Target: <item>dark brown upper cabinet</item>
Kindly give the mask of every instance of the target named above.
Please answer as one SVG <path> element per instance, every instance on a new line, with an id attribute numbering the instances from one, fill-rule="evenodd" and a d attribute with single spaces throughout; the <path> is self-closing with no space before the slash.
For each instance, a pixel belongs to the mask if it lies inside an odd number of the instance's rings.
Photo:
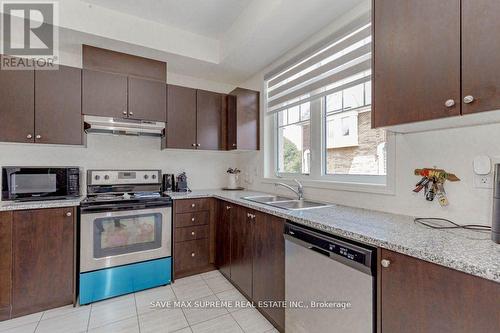
<path id="1" fill-rule="evenodd" d="M 82 103 L 83 108 L 81 113 L 88 115 L 118 118 L 125 118 L 128 116 L 127 95 L 127 89 L 128 81 L 126 75 L 83 69 L 83 86 L 82 90 L 83 94 Z"/>
<path id="2" fill-rule="evenodd" d="M 260 92 L 241 88 L 237 88 L 229 94 L 227 102 L 227 150 L 232 150 L 236 149 L 243 150 L 259 150 L 260 132 L 259 116 L 260 104 Z"/>
<path id="3" fill-rule="evenodd" d="M 500 2 L 495 0 L 435 0 L 423 1 L 401 0 L 373 0 L 373 27 L 374 37 L 373 64 L 373 127 L 381 127 L 500 109 L 500 61 L 498 57 L 500 50 L 500 41 L 496 38 L 490 38 L 491 31 L 500 31 L 500 23 L 497 17 L 500 10 Z"/>
<path id="4" fill-rule="evenodd" d="M 491 333 L 500 332 L 500 319 L 498 314 L 500 295 L 500 288 L 498 283 L 480 278 L 390 251 L 381 249 L 381 258 L 386 261 L 383 268 L 379 263 L 378 270 L 378 277 L 380 288 L 380 319 L 381 333 L 403 332 L 408 333 L 436 332 L 445 333 L 465 333 L 472 332 Z"/>
<path id="5" fill-rule="evenodd" d="M 163 148 L 192 149 L 196 149 L 196 89 L 172 85 L 168 85 L 167 90 L 167 114 L 166 141 Z"/>
<path id="6" fill-rule="evenodd" d="M 373 0 L 373 36 L 374 40 L 373 61 L 373 82 L 374 91 L 372 127 L 386 126 L 460 115 L 460 0 L 436 0 L 424 1 L 402 0 Z"/>
<path id="7" fill-rule="evenodd" d="M 81 109 L 81 69 L 59 65 L 59 70 L 43 70 L 35 71 L 35 143 L 80 145 L 83 143 L 82 139 L 83 125 Z"/>
<path id="8" fill-rule="evenodd" d="M 130 118 L 153 121 L 166 122 L 166 112 L 167 96 L 166 85 L 164 82 L 140 78 L 134 77 L 128 77 L 128 114 Z"/>
<path id="9" fill-rule="evenodd" d="M 10 142 L 33 143 L 35 138 L 35 128 L 34 105 L 35 96 L 34 91 L 34 84 L 35 76 L 33 70 L 0 70 L 0 141 L 5 142 Z"/>
<path id="10" fill-rule="evenodd" d="M 197 94 L 196 98 L 197 104 L 197 118 L 196 122 L 197 138 L 197 149 L 210 150 L 218 150 L 222 149 L 222 132 L 221 128 L 222 122 L 222 95 L 218 93 L 201 90 L 197 90 Z"/>
<path id="11" fill-rule="evenodd" d="M 500 21 L 497 16 L 500 11 L 500 1 L 496 0 L 462 0 L 462 113 L 466 114 L 500 109 L 500 38 L 492 38 L 492 33 L 497 34 L 500 30 Z"/>

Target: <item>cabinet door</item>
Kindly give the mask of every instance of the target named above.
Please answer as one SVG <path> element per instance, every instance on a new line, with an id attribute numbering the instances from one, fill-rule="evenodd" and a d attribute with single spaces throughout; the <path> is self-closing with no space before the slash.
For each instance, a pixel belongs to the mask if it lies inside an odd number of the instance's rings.
<path id="1" fill-rule="evenodd" d="M 237 88 L 229 94 L 236 96 L 236 125 L 237 149 L 248 150 L 259 150 L 259 121 L 260 99 L 260 92 L 241 88 Z"/>
<path id="2" fill-rule="evenodd" d="M 253 298 L 255 302 L 264 301 L 285 301 L 285 246 L 283 233 L 285 223 L 284 219 L 263 213 L 255 212 L 256 217 L 253 219 L 254 227 L 253 260 Z M 261 309 L 272 318 L 277 325 L 284 329 L 285 314 L 284 308 L 271 307 Z"/>
<path id="3" fill-rule="evenodd" d="M 399 332 L 410 333 L 434 332 L 447 333 L 459 333 L 474 332 L 489 333 L 500 332 L 500 320 L 498 315 L 500 295 L 500 289 L 499 284 L 437 265 L 386 250 L 382 250 L 382 259 L 390 260 L 390 265 L 386 268 L 379 267 L 379 276 L 381 288 L 381 321 L 382 333 L 395 333 Z"/>
<path id="4" fill-rule="evenodd" d="M 168 85 L 167 112 L 166 148 L 195 149 L 196 141 L 196 91 L 195 89 L 172 85 Z"/>
<path id="5" fill-rule="evenodd" d="M 227 123 L 226 127 L 227 135 L 227 145 L 226 150 L 232 150 L 237 149 L 237 113 L 236 96 L 232 95 L 227 95 Z"/>
<path id="6" fill-rule="evenodd" d="M 0 141 L 5 142 L 17 142 L 30 143 L 34 142 L 34 71 L 30 70 L 0 70 Z"/>
<path id="7" fill-rule="evenodd" d="M 221 94 L 208 91 L 197 90 L 197 119 L 196 123 L 197 133 L 197 149 L 208 150 L 217 150 L 221 149 L 222 141 L 221 133 L 222 134 L 221 126 L 222 128 L 222 98 Z"/>
<path id="8" fill-rule="evenodd" d="M 253 227 L 250 219 L 247 214 L 251 211 L 247 209 L 240 207 L 237 212 L 237 217 L 231 224 L 231 279 L 247 297 L 252 298 L 252 267 L 253 245 Z"/>
<path id="9" fill-rule="evenodd" d="M 372 126 L 379 127 L 460 115 L 460 0 L 375 0 L 373 13 L 374 35 L 373 65 L 374 83 Z M 445 106 L 447 100 L 454 100 L 454 105 L 449 107 Z"/>
<path id="10" fill-rule="evenodd" d="M 83 122 L 81 112 L 81 69 L 74 68 L 60 65 L 58 70 L 39 70 L 35 72 L 35 139 L 36 143 L 58 144 L 81 145 L 82 141 Z"/>
<path id="11" fill-rule="evenodd" d="M 216 263 L 219 270 L 222 274 L 228 278 L 231 278 L 231 225 L 237 217 L 237 207 L 234 205 L 224 201 L 219 201 L 218 205 L 219 207 L 219 212 L 216 224 Z"/>
<path id="12" fill-rule="evenodd" d="M 10 318 L 11 308 L 11 298 L 12 276 L 12 212 L 0 212 L 0 320 L 5 320 Z"/>
<path id="13" fill-rule="evenodd" d="M 83 69 L 82 108 L 82 114 L 88 115 L 118 118 L 126 118 L 128 109 L 127 106 L 127 76 L 118 74 Z"/>
<path id="14" fill-rule="evenodd" d="M 129 77 L 128 82 L 128 107 L 129 117 L 136 119 L 162 122 L 166 122 L 166 108 L 167 98 L 166 83 L 159 81 L 145 79 L 133 77 Z"/>
<path id="15" fill-rule="evenodd" d="M 70 304 L 73 300 L 74 284 L 74 242 L 75 208 L 55 208 L 49 209 L 18 211 L 13 212 L 13 278 L 12 301 L 12 316 L 16 317 Z"/>
<path id="16" fill-rule="evenodd" d="M 497 0 L 462 0 L 462 99 L 468 95 L 473 96 L 474 101 L 468 104 L 462 102 L 462 112 L 465 114 L 500 109 L 500 63 L 499 59 L 500 49 L 500 42 L 499 38 L 490 38 L 492 32 L 496 32 L 500 31 L 500 21 L 497 16 L 500 11 L 500 2 Z"/>

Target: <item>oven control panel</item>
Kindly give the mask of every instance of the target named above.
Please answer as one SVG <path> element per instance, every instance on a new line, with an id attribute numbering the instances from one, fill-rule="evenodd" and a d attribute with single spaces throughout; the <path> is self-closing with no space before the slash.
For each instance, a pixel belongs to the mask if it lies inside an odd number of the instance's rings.
<path id="1" fill-rule="evenodd" d="M 109 185 L 132 184 L 157 184 L 161 182 L 161 170 L 87 170 L 87 185 Z"/>

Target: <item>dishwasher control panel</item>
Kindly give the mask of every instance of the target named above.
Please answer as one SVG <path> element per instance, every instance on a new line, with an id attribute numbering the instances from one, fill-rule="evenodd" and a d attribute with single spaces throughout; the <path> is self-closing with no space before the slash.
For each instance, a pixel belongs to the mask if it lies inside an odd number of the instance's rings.
<path id="1" fill-rule="evenodd" d="M 285 224 L 285 237 L 302 243 L 302 245 L 314 251 L 334 259 L 335 256 L 339 256 L 367 267 L 371 267 L 372 263 L 373 249 L 363 247 L 352 243 L 346 240 L 338 239 L 333 236 L 326 235 L 318 231 L 311 230 L 289 223 Z"/>

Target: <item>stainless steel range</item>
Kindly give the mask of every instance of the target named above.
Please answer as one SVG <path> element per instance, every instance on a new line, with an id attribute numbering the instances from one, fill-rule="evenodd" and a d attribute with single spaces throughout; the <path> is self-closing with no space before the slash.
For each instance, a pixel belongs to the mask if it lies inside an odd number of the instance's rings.
<path id="1" fill-rule="evenodd" d="M 88 304 L 99 300 L 170 283 L 171 277 L 172 202 L 170 197 L 163 195 L 161 191 L 161 170 L 88 170 L 87 175 L 87 198 L 82 201 L 80 208 L 80 304 Z"/>

